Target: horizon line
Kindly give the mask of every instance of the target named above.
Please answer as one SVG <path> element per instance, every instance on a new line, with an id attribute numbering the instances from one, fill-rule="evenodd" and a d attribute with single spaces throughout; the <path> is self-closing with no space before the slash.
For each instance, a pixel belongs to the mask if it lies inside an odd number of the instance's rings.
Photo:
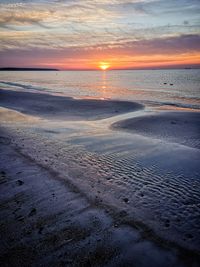
<path id="1" fill-rule="evenodd" d="M 200 64 L 194 64 L 190 65 L 175 65 L 171 66 L 153 67 L 149 67 L 133 68 L 135 67 L 129 68 L 109 68 L 105 70 L 100 69 L 96 68 L 60 68 L 52 67 L 54 68 L 42 67 L 2 67 L 1 66 L 0 71 L 17 71 L 24 70 L 46 71 L 105 71 L 103 72 L 107 71 L 128 70 L 156 70 L 175 69 L 200 69 Z"/>

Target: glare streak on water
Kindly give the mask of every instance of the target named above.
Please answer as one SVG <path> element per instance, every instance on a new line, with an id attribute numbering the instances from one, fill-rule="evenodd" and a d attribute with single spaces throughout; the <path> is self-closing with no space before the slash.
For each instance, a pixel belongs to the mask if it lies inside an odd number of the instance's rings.
<path id="1" fill-rule="evenodd" d="M 20 71 L 0 72 L 0 88 L 12 88 L 20 90 L 29 90 L 39 92 L 49 93 L 81 98 L 117 99 L 122 100 L 142 101 L 147 103 L 168 104 L 192 108 L 200 108 L 200 69 L 186 69 L 182 70 L 143 70 L 111 71 L 34 71 L 28 72 Z"/>

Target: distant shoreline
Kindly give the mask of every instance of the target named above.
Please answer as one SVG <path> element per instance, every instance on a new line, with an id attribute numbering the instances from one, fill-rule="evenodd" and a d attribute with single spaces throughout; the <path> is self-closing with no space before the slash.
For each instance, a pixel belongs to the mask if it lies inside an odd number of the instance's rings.
<path id="1" fill-rule="evenodd" d="M 98 71 L 102 72 L 102 70 L 100 69 L 65 69 L 47 68 L 29 68 L 7 67 L 3 67 L 5 68 L 0 68 L 0 71 L 87 71 Z M 111 71 L 144 71 L 169 70 L 198 70 L 200 69 L 199 65 L 198 67 L 194 66 L 196 67 L 185 67 L 165 68 L 131 68 L 123 69 L 119 68 L 117 69 L 111 68 L 106 70 L 106 72 Z"/>
<path id="2" fill-rule="evenodd" d="M 6 68 L 0 68 L 0 71 L 59 71 L 59 69 L 45 68 L 22 68 L 8 67 Z"/>

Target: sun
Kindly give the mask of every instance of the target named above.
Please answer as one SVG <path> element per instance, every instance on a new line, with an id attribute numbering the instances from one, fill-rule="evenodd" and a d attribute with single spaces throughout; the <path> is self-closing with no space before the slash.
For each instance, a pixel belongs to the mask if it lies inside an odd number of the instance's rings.
<path id="1" fill-rule="evenodd" d="M 102 70 L 107 70 L 110 66 L 110 64 L 106 62 L 100 62 L 99 64 L 99 68 Z"/>
<path id="2" fill-rule="evenodd" d="M 107 65 L 100 65 L 100 68 L 103 70 L 105 70 L 109 68 L 109 66 Z"/>

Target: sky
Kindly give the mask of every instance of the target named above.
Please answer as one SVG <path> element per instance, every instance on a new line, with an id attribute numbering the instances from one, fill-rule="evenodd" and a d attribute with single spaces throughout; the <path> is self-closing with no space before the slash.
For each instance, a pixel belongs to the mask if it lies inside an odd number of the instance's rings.
<path id="1" fill-rule="evenodd" d="M 155 68 L 200 66 L 200 0 L 85 0 L 0 0 L 0 67 L 38 67 L 68 69 L 98 69 L 102 64 L 114 69 Z"/>

